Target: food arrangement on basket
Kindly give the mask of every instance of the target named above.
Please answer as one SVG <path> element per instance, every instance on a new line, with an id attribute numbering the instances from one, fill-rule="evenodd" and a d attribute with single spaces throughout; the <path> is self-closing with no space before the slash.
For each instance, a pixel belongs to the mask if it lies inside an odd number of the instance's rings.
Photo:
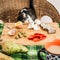
<path id="1" fill-rule="evenodd" d="M 59 35 L 60 37 L 60 32 L 57 31 L 60 31 L 58 27 L 58 24 L 54 25 L 54 23 L 52 26 L 52 22 L 53 23 L 57 22 L 55 21 L 60 22 L 59 15 L 57 11 L 48 1 L 44 0 L 29 0 L 31 1 L 26 0 L 24 3 L 24 0 L 20 1 L 22 0 L 18 1 L 20 0 L 16 1 L 18 0 L 13 1 L 13 0 L 8 2 L 9 1 L 7 0 L 6 1 L 6 2 L 3 1 L 4 9 L 3 7 L 4 12 L 2 14 L 4 15 L 0 15 L 3 17 L 0 17 L 2 19 L 8 22 L 11 22 L 11 20 L 15 22 L 16 23 L 5 23 L 2 21 L 0 21 L 0 36 L 1 34 L 0 43 L 0 49 L 1 47 L 0 52 L 0 60 L 39 60 L 41 59 L 37 57 L 39 56 L 37 55 L 39 51 L 39 50 L 43 48 L 44 50 L 44 46 L 40 46 L 42 45 L 43 45 L 47 42 L 49 41 L 49 42 L 56 38 L 60 38 Z M 51 20 L 49 19 L 47 24 L 47 21 L 44 22 L 45 19 L 43 19 L 44 15 L 47 15 L 47 17 L 52 18 Z M 42 52 L 40 55 L 41 55 L 41 58 L 42 56 L 44 60 L 46 60 L 46 54 Z M 9 5 L 7 4 L 6 3 L 7 2 L 9 3 Z M 10 4 L 13 3 L 15 4 Z M 59 26 L 60 28 L 60 23 Z M 30 46 L 33 45 L 35 46 Z M 31 3 L 31 7 L 30 5 Z M 13 9 L 12 7 L 13 5 Z M 38 44 L 39 46 L 37 46 Z M 7 7 L 8 6 L 10 7 Z M 9 10 L 6 10 L 7 9 Z M 54 38 L 51 38 L 52 37 Z"/>
<path id="2" fill-rule="evenodd" d="M 38 42 L 38 41 L 45 40 L 47 38 L 47 35 L 45 33 L 40 32 L 40 28 L 42 31 L 45 31 L 47 34 L 55 34 L 56 32 L 55 28 L 52 26 L 45 23 L 40 23 L 39 25 L 35 23 L 33 24 L 32 22 L 30 26 L 30 23 L 26 25 L 26 24 L 23 23 L 21 21 L 18 21 L 17 23 L 14 23 L 14 25 L 11 27 L 11 26 L 6 26 L 7 29 L 7 33 L 5 33 L 5 34 L 4 33 L 2 34 L 4 36 L 6 35 L 7 37 L 12 38 L 18 40 L 20 39 L 23 38 L 23 39 L 26 38 L 26 39 L 34 42 Z M 29 31 L 38 31 L 33 33 L 31 32 L 32 34 L 29 34 L 30 33 Z M 24 30 L 27 30 L 27 31 Z M 31 25 L 33 25 L 31 26 Z M 41 27 L 43 27 L 41 28 Z M 36 25 L 35 24 L 36 24 Z M 28 32 L 27 32 L 28 31 Z M 4 34 L 4 35 L 3 34 Z"/>

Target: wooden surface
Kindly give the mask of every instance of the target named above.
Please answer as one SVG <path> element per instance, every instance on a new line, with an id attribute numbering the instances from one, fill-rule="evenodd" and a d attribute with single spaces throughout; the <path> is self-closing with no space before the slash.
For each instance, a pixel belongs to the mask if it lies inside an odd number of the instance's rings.
<path id="1" fill-rule="evenodd" d="M 11 35 L 11 37 L 7 34 L 9 30 L 8 28 L 7 30 L 7 26 L 14 27 L 14 23 L 6 23 L 4 28 L 3 31 L 1 38 L 5 41 L 8 40 L 9 41 L 13 41 L 20 44 L 25 45 L 41 45 L 42 44 L 43 45 L 47 42 L 51 41 L 55 39 L 60 39 L 60 30 L 58 24 L 59 23 L 48 23 L 51 25 L 56 29 L 56 33 L 54 34 L 46 34 L 48 33 L 40 28 L 40 30 L 39 31 L 29 30 L 27 29 L 27 25 L 24 25 L 23 29 L 18 30 L 16 31 L 21 31 L 26 33 L 27 35 L 27 37 L 32 34 L 36 33 L 36 32 L 44 34 L 48 37 L 44 40 L 36 42 L 31 41 L 26 38 L 16 39 L 18 40 L 14 39 L 15 36 L 12 37 Z"/>

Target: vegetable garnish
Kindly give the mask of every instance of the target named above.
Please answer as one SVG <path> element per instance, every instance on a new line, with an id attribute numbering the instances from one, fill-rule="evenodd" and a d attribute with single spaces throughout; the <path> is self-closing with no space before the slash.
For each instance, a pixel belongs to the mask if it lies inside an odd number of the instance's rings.
<path id="1" fill-rule="evenodd" d="M 35 33 L 34 35 L 31 35 L 27 38 L 30 40 L 34 41 L 35 42 L 40 41 L 45 39 L 47 37 L 43 34 L 39 33 Z"/>
<path id="2" fill-rule="evenodd" d="M 2 46 L 2 52 L 3 52 L 9 55 L 17 53 L 27 53 L 28 52 L 28 48 L 25 46 L 17 44 L 11 41 L 7 41 L 3 42 L 4 43 L 0 46 Z"/>
<path id="3" fill-rule="evenodd" d="M 27 34 L 22 32 L 19 32 L 17 36 L 14 38 L 17 39 L 24 37 L 24 38 L 27 37 Z"/>

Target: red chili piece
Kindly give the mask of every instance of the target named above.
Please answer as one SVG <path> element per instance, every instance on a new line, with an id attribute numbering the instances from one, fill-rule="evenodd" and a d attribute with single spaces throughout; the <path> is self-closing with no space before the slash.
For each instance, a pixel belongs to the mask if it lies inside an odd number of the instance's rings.
<path id="1" fill-rule="evenodd" d="M 30 35 L 28 38 L 28 39 L 33 41 L 36 42 L 42 40 L 43 40 L 47 37 L 43 34 L 39 33 L 35 33 L 34 35 Z"/>

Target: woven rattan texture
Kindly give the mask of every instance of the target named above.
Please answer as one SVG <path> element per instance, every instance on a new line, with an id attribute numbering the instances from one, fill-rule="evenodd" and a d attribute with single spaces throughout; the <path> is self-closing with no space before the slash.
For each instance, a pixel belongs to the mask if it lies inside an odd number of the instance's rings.
<path id="1" fill-rule="evenodd" d="M 28 1 L 30 0 L 0 0 L 0 19 L 1 19 L 5 22 L 10 22 L 8 21 L 12 22 L 16 22 L 17 20 L 16 19 L 18 15 L 19 10 L 25 7 L 29 7 L 30 2 Z M 46 15 L 50 16 L 53 20 L 53 21 L 60 22 L 60 18 L 59 14 L 57 10 L 51 3 L 46 0 L 32 0 L 34 1 L 33 5 L 35 9 L 36 12 L 37 18 L 41 18 L 42 16 Z"/>

